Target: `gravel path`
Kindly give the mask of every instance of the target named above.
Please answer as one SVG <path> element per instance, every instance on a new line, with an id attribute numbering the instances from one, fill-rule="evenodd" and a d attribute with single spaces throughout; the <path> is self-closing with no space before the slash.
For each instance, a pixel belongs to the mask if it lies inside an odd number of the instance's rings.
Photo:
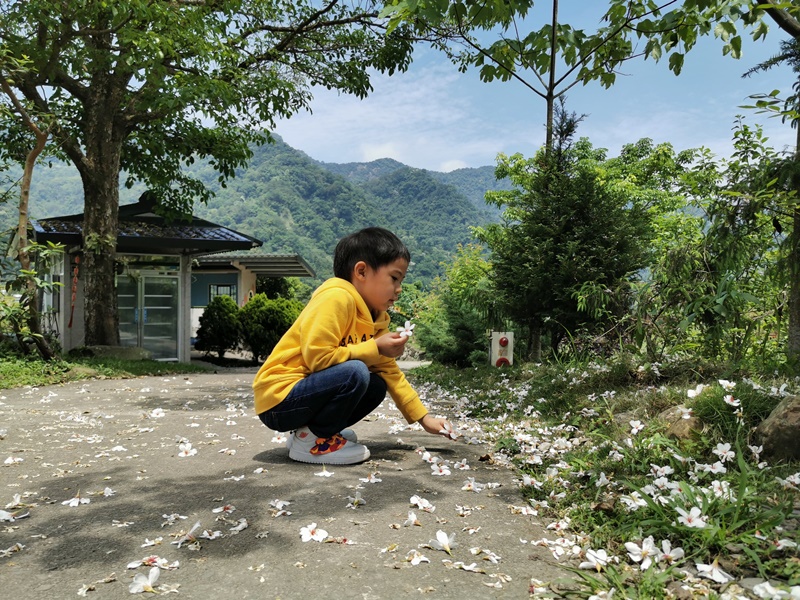
<path id="1" fill-rule="evenodd" d="M 355 430 L 372 451 L 372 459 L 361 465 L 329 468 L 330 477 L 317 476 L 321 467 L 290 462 L 285 448 L 253 414 L 251 384 L 254 370 L 221 371 L 213 374 L 80 382 L 59 386 L 0 390 L 0 507 L 17 518 L 0 523 L 0 585 L 4 596 L 18 600 L 49 598 L 128 598 L 135 573 L 148 574 L 148 566 L 128 567 L 154 554 L 175 568 L 162 569 L 156 588 L 187 598 L 249 598 L 284 599 L 324 597 L 373 599 L 436 598 L 527 598 L 531 577 L 549 581 L 570 575 L 556 565 L 547 549 L 522 542 L 548 537 L 536 518 L 513 510 L 523 502 L 511 471 L 492 462 L 489 447 L 458 440 L 451 442 L 407 427 L 390 400 Z M 433 476 L 431 466 L 416 450 L 419 446 L 450 465 L 451 475 Z M 427 546 L 439 530 L 456 537 L 452 555 Z M 194 533 L 221 531 L 221 538 L 174 543 L 198 521 L 201 525 Z M 301 540 L 301 529 L 314 523 L 329 534 L 327 543 Z M 427 501 L 436 508 L 430 513 L 411 504 L 412 495 Z M 463 489 L 470 476 L 479 484 L 495 484 L 478 492 Z M 413 565 L 407 559 L 415 550 L 431 561 Z M 413 510 L 420 525 L 404 525 Z M 366 503 L 350 508 L 357 491 Z M 465 459 L 471 470 L 457 470 L 454 464 Z M 433 405 L 433 412 L 447 414 L 447 405 Z M 289 501 L 280 515 L 276 500 Z M 458 568 L 475 563 L 475 572 Z"/>

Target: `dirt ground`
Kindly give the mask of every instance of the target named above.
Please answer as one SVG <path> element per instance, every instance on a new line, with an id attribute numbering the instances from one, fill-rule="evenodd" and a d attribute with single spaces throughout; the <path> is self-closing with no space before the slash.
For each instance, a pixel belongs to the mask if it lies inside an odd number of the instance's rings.
<path id="1" fill-rule="evenodd" d="M 536 517 L 517 513 L 511 507 L 524 505 L 512 471 L 489 461 L 489 446 L 448 440 L 408 428 L 390 401 L 354 429 L 372 451 L 371 460 L 361 465 L 326 468 L 333 476 L 318 476 L 321 467 L 290 462 L 284 445 L 255 417 L 252 407 L 252 369 L 186 376 L 89 381 L 57 386 L 0 390 L 0 512 L 0 585 L 2 596 L 19 600 L 85 597 L 101 599 L 128 598 L 135 573 L 148 574 L 149 567 L 130 565 L 155 554 L 174 568 L 161 570 L 158 590 L 196 599 L 223 597 L 281 599 L 328 597 L 372 599 L 437 598 L 527 598 L 531 577 L 547 581 L 568 577 L 546 549 L 523 542 L 553 536 Z M 430 465 L 414 450 L 420 446 L 451 464 L 466 458 L 470 471 L 452 469 L 450 476 L 432 476 Z M 426 546 L 439 530 L 456 535 L 452 555 Z M 301 540 L 301 529 L 315 523 L 329 534 L 326 543 Z M 176 542 L 198 522 L 196 533 L 221 531 L 218 539 Z M 436 506 L 432 513 L 413 507 L 409 499 L 416 494 Z M 478 483 L 498 483 L 479 492 L 461 489 L 470 476 Z M 431 561 L 413 565 L 405 559 L 415 549 Z M 347 506 L 358 491 L 366 502 L 355 509 Z M 270 503 L 278 500 L 289 501 L 282 516 Z M 434 401 L 431 410 L 448 415 L 448 405 Z M 419 525 L 404 525 L 410 509 L 415 511 Z M 453 567 L 456 563 L 475 566 L 476 572 Z"/>

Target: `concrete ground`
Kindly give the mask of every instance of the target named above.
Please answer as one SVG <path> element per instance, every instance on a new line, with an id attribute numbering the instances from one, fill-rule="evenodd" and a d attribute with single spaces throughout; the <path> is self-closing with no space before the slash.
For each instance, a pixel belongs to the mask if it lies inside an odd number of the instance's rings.
<path id="1" fill-rule="evenodd" d="M 290 462 L 285 445 L 253 415 L 251 385 L 255 368 L 196 375 L 78 382 L 60 386 L 0 390 L 0 586 L 2 596 L 17 600 L 71 598 L 127 598 L 135 574 L 147 575 L 149 567 L 130 565 L 155 555 L 173 567 L 161 570 L 156 589 L 198 599 L 221 597 L 279 599 L 335 597 L 344 599 L 465 598 L 527 598 L 531 577 L 550 582 L 568 576 L 544 548 L 523 542 L 550 537 L 536 517 L 517 513 L 513 507 L 524 505 L 512 471 L 493 463 L 489 446 L 448 440 L 408 428 L 390 401 L 354 429 L 373 454 L 364 465 L 328 467 L 329 477 L 319 476 L 322 467 Z M 451 464 L 465 459 L 471 470 L 451 469 L 451 475 L 433 477 L 430 465 L 414 450 L 420 446 Z M 456 537 L 451 556 L 428 546 L 440 530 Z M 328 533 L 327 542 L 301 541 L 301 528 L 314 524 Z M 479 484 L 500 484 L 478 492 L 462 489 L 470 476 Z M 412 495 L 428 500 L 436 509 L 429 513 L 412 505 Z M 406 558 L 416 550 L 430 561 L 414 565 Z M 199 521 L 193 540 L 175 543 Z M 202 530 L 222 532 L 217 539 L 198 539 Z M 447 404 L 429 406 L 436 414 L 448 414 Z M 358 491 L 366 503 L 349 508 Z M 405 525 L 411 509 L 420 524 Z M 277 500 L 290 502 L 280 514 Z M 458 563 L 473 566 L 474 571 L 457 568 Z"/>

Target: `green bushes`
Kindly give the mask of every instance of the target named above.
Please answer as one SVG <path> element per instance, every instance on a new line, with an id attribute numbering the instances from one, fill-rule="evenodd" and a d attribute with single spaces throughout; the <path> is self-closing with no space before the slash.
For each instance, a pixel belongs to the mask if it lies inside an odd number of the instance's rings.
<path id="1" fill-rule="evenodd" d="M 239 308 L 237 304 L 230 296 L 223 295 L 215 297 L 211 300 L 200 318 L 200 327 L 197 333 L 196 349 L 207 352 L 216 352 L 220 358 L 223 358 L 226 351 L 237 347 L 240 341 L 241 327 L 239 316 Z"/>
<path id="2" fill-rule="evenodd" d="M 265 358 L 296 319 L 303 307 L 302 303 L 296 300 L 281 298 L 270 300 L 263 294 L 256 294 L 239 312 L 239 319 L 241 327 L 241 338 L 244 344 L 252 353 L 254 361 Z"/>
<path id="3" fill-rule="evenodd" d="M 256 361 L 266 357 L 278 341 L 296 319 L 303 307 L 302 303 L 296 300 L 283 298 L 270 299 L 264 294 L 257 294 L 240 309 L 232 298 L 225 296 L 217 296 L 209 303 L 200 319 L 200 327 L 195 348 L 207 352 L 217 352 L 221 359 L 226 351 L 242 346 L 250 351 Z"/>

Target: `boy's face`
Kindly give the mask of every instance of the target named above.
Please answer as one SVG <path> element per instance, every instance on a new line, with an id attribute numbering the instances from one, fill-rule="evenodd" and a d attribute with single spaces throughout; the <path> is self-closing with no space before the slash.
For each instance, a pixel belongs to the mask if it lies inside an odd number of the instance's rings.
<path id="1" fill-rule="evenodd" d="M 402 282 L 407 274 L 408 262 L 400 258 L 388 264 L 381 266 L 377 270 L 373 269 L 363 261 L 359 261 L 354 267 L 352 282 L 372 313 L 388 310 L 400 295 Z"/>

